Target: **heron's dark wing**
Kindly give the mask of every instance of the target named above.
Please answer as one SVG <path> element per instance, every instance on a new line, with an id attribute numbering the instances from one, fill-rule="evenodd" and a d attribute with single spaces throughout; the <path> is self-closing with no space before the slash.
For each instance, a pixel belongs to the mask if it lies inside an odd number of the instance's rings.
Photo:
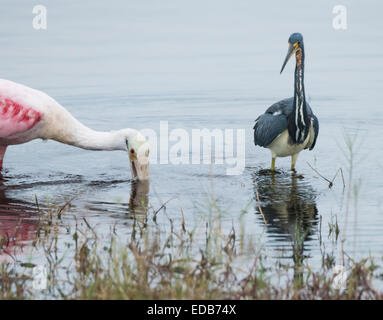
<path id="1" fill-rule="evenodd" d="M 315 137 L 314 135 L 314 140 L 309 149 L 310 150 L 312 150 L 314 147 L 316 143 L 317 138 L 319 133 L 319 122 L 317 118 L 313 113 L 311 116 L 311 117 L 313 125 L 314 131 Z"/>
<path id="2" fill-rule="evenodd" d="M 310 117 L 314 130 L 314 139 L 311 145 L 306 148 L 307 149 L 308 147 L 311 151 L 314 147 L 315 146 L 319 131 L 319 122 L 316 116 L 314 115 L 309 103 L 306 103 L 308 116 Z"/>
<path id="3" fill-rule="evenodd" d="M 254 143 L 259 146 L 266 147 L 276 138 L 284 131 L 287 129 L 287 115 L 292 112 L 293 108 L 293 98 L 287 98 L 289 99 L 284 99 L 270 106 L 263 115 L 260 116 L 256 119 L 254 129 Z"/>
<path id="4" fill-rule="evenodd" d="M 277 112 L 279 112 L 283 114 L 287 117 L 289 114 L 293 112 L 293 103 L 294 99 L 292 96 L 291 98 L 287 98 L 275 103 L 268 108 L 265 112 L 265 113 L 274 114 Z"/>
<path id="5" fill-rule="evenodd" d="M 266 113 L 257 118 L 254 128 L 254 141 L 255 145 L 260 145 L 258 146 L 266 147 L 277 137 L 284 131 L 287 129 L 287 120 L 286 116 L 282 114 L 276 115 Z"/>

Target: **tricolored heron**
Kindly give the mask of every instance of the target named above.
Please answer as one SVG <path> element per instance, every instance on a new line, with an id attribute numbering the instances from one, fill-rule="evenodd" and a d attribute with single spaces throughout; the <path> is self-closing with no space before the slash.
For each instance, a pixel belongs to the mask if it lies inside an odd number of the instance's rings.
<path id="1" fill-rule="evenodd" d="M 312 150 L 315 145 L 319 130 L 319 123 L 317 118 L 313 113 L 308 103 L 305 98 L 304 81 L 304 51 L 303 38 L 300 33 L 294 33 L 289 37 L 288 44 L 288 51 L 280 72 L 281 73 L 291 56 L 295 53 L 296 61 L 294 91 L 294 97 L 284 99 L 270 106 L 265 113 L 258 117 L 255 122 L 254 131 L 254 144 L 271 150 L 272 155 L 271 172 L 275 171 L 275 161 L 276 157 L 282 157 L 291 156 L 291 170 L 295 172 L 295 165 L 299 152 L 308 148 Z"/>

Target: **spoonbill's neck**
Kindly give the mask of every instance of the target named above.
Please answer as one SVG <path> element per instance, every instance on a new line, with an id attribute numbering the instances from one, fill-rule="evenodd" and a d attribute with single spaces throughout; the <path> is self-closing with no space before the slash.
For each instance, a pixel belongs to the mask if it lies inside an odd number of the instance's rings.
<path id="1" fill-rule="evenodd" d="M 125 129 L 114 131 L 104 132 L 100 131 L 96 131 L 84 125 L 76 119 L 64 108 L 60 107 L 57 111 L 56 116 L 51 119 L 51 121 L 47 125 L 46 138 L 51 139 L 66 144 L 89 150 L 127 150 L 127 140 L 134 137 L 137 133 L 137 131 L 133 129 Z"/>
<path id="2" fill-rule="evenodd" d="M 96 131 L 89 128 L 83 125 L 82 128 L 79 128 L 68 137 L 58 140 L 58 141 L 84 149 L 91 150 L 127 150 L 127 139 L 129 139 L 129 136 L 132 136 L 137 132 L 133 129 L 126 129 L 115 131 L 106 132 Z"/>

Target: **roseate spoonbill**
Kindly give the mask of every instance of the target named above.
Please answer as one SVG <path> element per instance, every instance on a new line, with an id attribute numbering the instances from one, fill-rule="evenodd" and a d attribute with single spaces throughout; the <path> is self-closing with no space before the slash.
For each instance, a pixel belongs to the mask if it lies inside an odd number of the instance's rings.
<path id="1" fill-rule="evenodd" d="M 271 149 L 272 156 L 271 171 L 275 172 L 275 161 L 276 157 L 281 157 L 292 156 L 291 170 L 295 172 L 295 165 L 299 152 L 308 147 L 310 151 L 314 148 L 319 131 L 319 123 L 317 118 L 313 113 L 305 98 L 305 93 L 303 81 L 304 77 L 304 51 L 303 38 L 300 33 L 293 33 L 288 40 L 289 47 L 288 52 L 282 67 L 281 74 L 290 57 L 295 53 L 296 59 L 294 93 L 294 97 L 289 98 L 279 101 L 268 108 L 265 113 L 257 118 L 254 128 L 254 144 Z"/>
<path id="2" fill-rule="evenodd" d="M 143 135 L 131 128 L 114 131 L 106 132 L 95 131 L 85 126 L 71 115 L 68 111 L 52 98 L 46 94 L 42 92 L 11 81 L 0 79 L 0 169 L 2 168 L 3 160 L 7 146 L 25 143 L 34 139 L 50 139 L 70 145 L 89 150 L 122 150 L 128 152 L 130 161 L 132 176 L 140 180 L 149 180 L 149 147 Z"/>

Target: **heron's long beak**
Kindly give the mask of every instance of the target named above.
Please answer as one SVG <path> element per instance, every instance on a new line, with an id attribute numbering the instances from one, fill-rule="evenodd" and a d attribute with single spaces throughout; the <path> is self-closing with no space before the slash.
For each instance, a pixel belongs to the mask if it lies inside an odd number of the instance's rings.
<path id="1" fill-rule="evenodd" d="M 149 170 L 149 164 L 148 157 L 144 155 L 139 155 L 136 157 L 130 157 L 131 165 L 132 177 L 137 179 L 141 181 L 148 180 L 149 180 L 150 175 Z"/>
<path id="2" fill-rule="evenodd" d="M 294 53 L 296 51 L 296 47 L 290 43 L 289 44 L 288 51 L 285 59 L 281 69 L 280 73 L 282 73 L 287 63 L 290 58 Z"/>

